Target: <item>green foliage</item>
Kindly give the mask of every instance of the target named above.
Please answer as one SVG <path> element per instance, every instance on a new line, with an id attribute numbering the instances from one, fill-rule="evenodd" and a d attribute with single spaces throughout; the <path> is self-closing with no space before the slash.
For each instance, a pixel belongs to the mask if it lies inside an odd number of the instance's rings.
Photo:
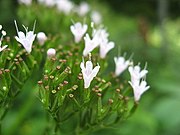
<path id="1" fill-rule="evenodd" d="M 74 123 L 78 122 L 78 117 L 79 113 L 78 106 L 74 98 L 75 98 L 83 109 L 83 113 L 86 114 L 88 109 L 97 108 L 97 103 L 98 97 L 94 91 L 89 94 L 96 97 L 95 103 L 91 105 L 93 108 L 85 108 L 82 102 L 79 101 L 80 97 L 78 97 L 77 90 L 83 87 L 82 80 L 78 79 L 80 71 L 78 64 L 81 62 L 80 50 L 77 48 L 79 56 L 76 56 L 73 46 L 75 45 L 72 41 L 72 35 L 66 33 L 70 33 L 69 26 L 73 23 L 69 20 L 77 21 L 81 20 L 77 15 L 73 14 L 66 17 L 62 14 L 60 14 L 53 8 L 46 10 L 46 7 L 34 4 L 30 7 L 20 6 L 18 10 L 19 19 L 27 26 L 31 26 L 36 18 L 37 24 L 36 31 L 45 31 L 48 35 L 49 39 L 42 48 L 35 42 L 32 54 L 28 55 L 13 40 L 13 43 L 7 42 L 10 49 L 8 49 L 0 55 L 3 60 L 11 59 L 2 71 L 2 75 L 10 75 L 10 80 L 0 81 L 0 87 L 3 91 L 3 86 L 6 85 L 6 81 L 11 84 L 7 91 L 2 93 L 1 98 L 6 98 L 8 93 L 15 90 L 12 75 L 20 74 L 17 80 L 24 84 L 23 88 L 20 84 L 18 91 L 23 91 L 14 101 L 11 109 L 3 121 L 3 134 L 17 134 L 21 135 L 44 134 L 47 132 L 53 132 L 52 124 L 48 123 L 54 123 L 53 119 L 45 118 L 50 115 L 55 119 L 60 112 L 59 108 L 63 107 L 60 105 L 54 109 L 52 104 L 56 104 L 57 94 L 61 94 L 58 88 L 60 83 L 63 89 L 69 89 L 68 93 L 63 93 L 68 104 L 74 111 L 74 116 L 71 117 L 73 122 L 67 121 L 62 124 L 63 128 L 60 129 L 67 134 L 71 132 L 73 134 L 76 127 Z M 115 126 L 111 128 L 106 127 L 90 134 L 94 135 L 99 134 L 108 135 L 110 134 L 117 135 L 121 134 L 128 135 L 136 134 L 141 135 L 178 135 L 180 120 L 178 115 L 180 112 L 179 106 L 180 106 L 179 100 L 180 96 L 179 91 L 179 82 L 180 78 L 179 71 L 179 39 L 179 20 L 173 21 L 170 20 L 165 23 L 168 41 L 168 46 L 167 53 L 162 52 L 161 39 L 161 35 L 159 27 L 148 24 L 148 42 L 144 42 L 142 34 L 140 32 L 139 18 L 130 17 L 120 14 L 119 15 L 115 14 L 104 5 L 100 5 L 95 2 L 95 8 L 101 10 L 103 14 L 104 24 L 108 27 L 108 31 L 111 33 L 110 37 L 120 46 L 122 51 L 133 52 L 135 61 L 148 62 L 149 75 L 148 79 L 151 85 L 151 91 L 143 97 L 140 106 L 135 114 L 128 121 Z M 55 62 L 51 59 L 46 59 L 46 52 L 48 48 L 52 47 L 56 48 L 56 46 L 60 46 L 57 50 L 58 54 Z M 68 66 L 71 70 L 71 74 L 67 74 L 66 78 L 61 78 L 60 82 L 55 82 L 49 78 L 55 78 L 63 72 Z M 31 67 L 29 74 L 28 69 L 24 72 L 20 72 L 20 68 L 26 69 L 24 64 L 21 61 L 21 57 L 25 64 Z M 44 97 L 43 92 L 50 94 L 48 98 L 50 102 L 42 102 Z M 14 65 L 12 67 L 16 67 L 17 72 L 9 71 L 8 73 L 6 69 L 10 68 L 10 65 Z M 103 105 L 107 104 L 109 98 L 112 98 L 112 93 L 109 93 L 107 99 L 104 98 Z M 33 96 L 38 94 L 38 90 L 41 93 L 40 102 Z M 93 55 L 93 60 L 94 66 L 99 60 L 96 55 Z M 70 115 L 69 109 L 65 109 L 64 113 L 61 109 L 64 116 Z M 20 67 L 16 63 L 16 57 L 20 52 L 18 63 L 20 59 Z M 29 57 L 36 60 L 36 64 L 30 64 Z M 98 75 L 103 78 L 99 80 L 108 79 L 103 75 L 106 73 L 101 73 Z M 99 83 L 98 78 L 93 83 L 92 88 Z M 38 89 L 36 82 L 41 79 L 43 84 L 40 83 Z M 117 54 L 118 47 L 111 53 L 112 54 Z M 47 85 L 53 86 L 46 91 L 45 86 Z M 49 113 L 45 113 L 41 105 L 43 105 Z M 56 67 L 61 65 L 61 70 L 57 72 Z M 111 65 L 113 64 L 111 58 L 114 56 L 110 55 L 109 58 Z M 44 77 L 48 77 L 49 82 L 45 82 Z M 51 35 L 55 35 L 60 32 L 60 36 L 55 37 Z M 113 66 L 109 66 L 108 70 L 112 71 Z M 73 86 L 75 86 L 78 85 L 77 89 L 73 91 Z M 59 112 L 54 114 L 52 110 L 58 110 Z M 98 129 L 97 125 L 90 130 Z M 82 42 L 75 46 L 83 46 Z M 52 94 L 52 90 L 56 90 L 56 94 Z M 40 67 L 40 71 L 34 70 L 38 67 Z M 88 118 L 82 117 L 86 121 L 90 120 Z M 6 64 L 0 59 L 3 65 L 1 68 Z M 64 85 L 63 83 L 67 81 L 68 79 L 68 84 Z M 70 99 L 71 93 L 75 96 Z M 73 52 L 67 52 L 68 48 Z M 9 57 L 11 53 L 13 53 L 13 57 Z M 16 47 L 15 52 L 11 51 Z M 85 22 L 89 22 L 88 17 Z M 68 60 L 73 57 L 72 61 Z M 75 66 L 76 61 L 79 63 Z M 73 78 L 72 74 L 76 74 Z M 29 78 L 28 82 L 25 81 Z M 114 90 L 116 88 L 110 88 Z M 28 78 L 23 78 L 25 76 Z"/>
<path id="2" fill-rule="evenodd" d="M 48 33 L 55 34 L 60 33 L 56 26 L 61 26 L 61 33 L 56 36 L 51 36 L 50 34 L 48 41 L 41 47 L 36 41 L 33 46 L 33 50 L 31 54 L 29 54 L 19 45 L 13 42 L 9 47 L 9 48 L 1 53 L 2 81 L 2 92 L 7 82 L 8 92 L 2 94 L 2 102 L 6 101 L 6 97 L 11 99 L 8 103 L 2 106 L 3 109 L 9 104 L 13 103 L 14 99 L 20 91 L 23 86 L 29 88 L 25 86 L 25 81 L 32 82 L 37 78 L 33 76 L 38 71 L 44 71 L 37 74 L 37 76 L 43 76 L 39 82 L 38 80 L 39 90 L 38 97 L 44 108 L 48 112 L 47 116 L 49 120 L 47 125 L 44 129 L 45 134 L 57 134 L 61 132 L 66 134 L 87 134 L 92 132 L 95 130 L 111 126 L 120 122 L 124 121 L 132 115 L 136 109 L 138 104 L 131 99 L 132 95 L 129 85 L 126 81 L 121 81 L 112 74 L 104 74 L 106 68 L 108 63 L 105 59 L 101 59 L 97 53 L 97 50 L 93 51 L 91 60 L 95 66 L 98 62 L 101 66 L 101 71 L 98 77 L 96 77 L 88 89 L 84 89 L 83 78 L 80 68 L 83 47 L 84 47 L 82 42 L 77 45 L 73 43 L 69 27 L 71 23 L 70 19 L 77 14 L 66 16 L 65 14 L 57 12 L 57 10 L 53 7 L 47 10 L 47 8 L 42 5 L 37 5 L 35 4 L 28 8 L 22 5 L 19 9 L 18 13 L 20 18 L 26 25 L 33 22 L 37 17 L 37 22 L 39 22 L 39 27 L 37 27 L 37 31 L 41 30 L 41 29 Z M 6 134 L 13 134 L 13 131 L 19 132 L 16 129 L 27 112 L 32 105 L 32 102 L 27 101 L 21 111 L 18 115 L 19 119 L 14 123 L 14 127 Z M 46 53 L 49 48 L 55 48 L 57 53 L 56 57 L 46 57 Z M 15 90 L 15 94 L 12 96 L 8 95 Z M 10 79 L 8 80 L 5 73 L 8 73 Z M 47 27 L 49 23 L 53 27 Z M 9 72 L 8 72 L 2 68 L 7 68 Z M 88 56 L 84 58 L 88 61 Z M 36 72 L 33 72 L 35 68 L 37 68 Z M 89 18 L 86 21 L 90 23 Z M 58 15 L 58 18 L 53 18 Z M 10 45 L 10 42 L 6 43 Z M 29 89 L 33 89 L 30 86 Z"/>

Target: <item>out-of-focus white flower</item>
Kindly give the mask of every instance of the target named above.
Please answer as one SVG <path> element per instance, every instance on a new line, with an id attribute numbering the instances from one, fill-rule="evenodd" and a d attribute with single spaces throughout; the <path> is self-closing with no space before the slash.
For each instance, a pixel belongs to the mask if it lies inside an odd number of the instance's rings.
<path id="1" fill-rule="evenodd" d="M 56 50 L 53 48 L 49 48 L 47 51 L 47 56 L 50 58 L 55 56 L 56 54 Z"/>
<path id="2" fill-rule="evenodd" d="M 101 28 L 101 29 L 96 30 L 95 28 L 93 31 L 93 38 L 95 38 L 97 42 L 100 46 L 100 56 L 101 58 L 105 58 L 108 52 L 113 48 L 114 48 L 115 45 L 114 42 L 109 42 L 108 38 L 109 34 L 110 33 L 107 33 L 106 29 Z"/>
<path id="3" fill-rule="evenodd" d="M 83 51 L 83 55 L 86 56 L 92 51 L 99 45 L 99 41 L 97 37 L 96 36 L 91 39 L 90 40 L 89 34 L 86 34 L 85 38 L 84 36 L 85 43 L 85 47 Z"/>
<path id="4" fill-rule="evenodd" d="M 93 27 L 93 31 L 92 35 L 95 40 L 96 38 L 96 42 L 97 41 L 99 45 L 104 43 L 107 42 L 108 42 L 108 37 L 109 35 L 106 30 L 101 28 L 102 29 L 94 29 Z"/>
<path id="5" fill-rule="evenodd" d="M 4 37 L 6 35 L 6 31 L 2 30 L 2 32 L 1 32 Z"/>
<path id="6" fill-rule="evenodd" d="M 32 1 L 33 0 L 18 0 L 18 1 L 20 4 L 31 5 Z"/>
<path id="7" fill-rule="evenodd" d="M 129 82 L 133 89 L 134 95 L 134 97 L 135 101 L 139 101 L 142 94 L 150 88 L 150 86 L 147 86 L 147 82 L 144 80 L 140 81 L 142 82 L 136 83 L 135 84 L 129 81 Z"/>
<path id="8" fill-rule="evenodd" d="M 106 57 L 107 53 L 112 49 L 113 49 L 115 45 L 114 42 L 110 42 L 104 41 L 105 42 L 101 42 L 100 45 L 100 58 L 102 58 L 102 59 Z"/>
<path id="9" fill-rule="evenodd" d="M 120 56 L 121 57 L 114 57 L 115 67 L 115 75 L 118 76 L 123 72 L 126 70 L 130 63 L 130 62 L 128 59 L 126 62 L 125 58 Z"/>
<path id="10" fill-rule="evenodd" d="M 47 37 L 44 32 L 39 32 L 37 35 L 37 39 L 39 44 L 42 45 L 44 44 L 47 39 Z"/>
<path id="11" fill-rule="evenodd" d="M 50 7 L 54 6 L 56 4 L 56 0 L 38 0 L 38 2 L 47 6 Z"/>
<path id="12" fill-rule="evenodd" d="M 134 84 L 139 84 L 141 78 L 145 76 L 148 72 L 146 69 L 143 69 L 141 72 L 141 69 L 139 65 L 135 65 L 137 66 L 132 67 L 134 66 L 130 66 L 128 70 L 129 70 L 131 78 L 131 82 L 134 86 Z"/>
<path id="13" fill-rule="evenodd" d="M 81 62 L 80 67 L 83 75 L 84 83 L 84 88 L 88 88 L 89 87 L 91 82 L 93 79 L 97 74 L 99 71 L 100 67 L 98 64 L 93 70 L 93 65 L 91 61 L 90 60 L 86 62 L 86 66 L 83 59 L 83 62 Z"/>
<path id="14" fill-rule="evenodd" d="M 35 24 L 34 22 L 34 24 L 33 31 L 29 31 L 28 33 L 28 27 L 23 26 L 25 29 L 26 33 L 25 34 L 21 31 L 18 30 L 18 27 L 16 22 L 15 20 L 15 25 L 18 36 L 15 36 L 15 38 L 18 42 L 22 44 L 26 51 L 29 53 L 32 51 L 32 46 L 34 39 L 35 41 L 36 34 L 34 34 Z"/>
<path id="15" fill-rule="evenodd" d="M 75 24 L 70 26 L 71 31 L 74 36 L 75 40 L 76 43 L 80 42 L 81 39 L 86 32 L 88 27 L 88 25 L 87 24 L 83 24 L 83 25 L 79 22 L 75 23 Z"/>
<path id="16" fill-rule="evenodd" d="M 96 24 L 100 24 L 102 22 L 102 18 L 101 14 L 97 11 L 93 11 L 91 15 L 91 20 Z"/>
<path id="17" fill-rule="evenodd" d="M 59 0 L 56 2 L 57 8 L 60 12 L 66 13 L 65 14 L 67 15 L 71 12 L 74 6 L 72 2 L 69 0 Z"/>
<path id="18" fill-rule="evenodd" d="M 90 9 L 89 4 L 85 2 L 81 2 L 79 6 L 77 7 L 76 12 L 77 12 L 79 16 L 84 16 L 88 13 Z"/>

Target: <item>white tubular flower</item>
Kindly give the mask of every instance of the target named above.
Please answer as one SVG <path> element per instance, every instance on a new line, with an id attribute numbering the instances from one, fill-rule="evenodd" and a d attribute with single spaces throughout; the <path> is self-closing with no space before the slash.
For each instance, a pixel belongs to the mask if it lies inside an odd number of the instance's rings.
<path id="1" fill-rule="evenodd" d="M 135 101 L 139 101 L 142 94 L 150 88 L 150 86 L 147 86 L 147 82 L 143 80 L 138 84 L 139 83 L 134 84 L 131 82 L 129 82 L 133 89 L 134 95 L 134 97 Z"/>
<path id="2" fill-rule="evenodd" d="M 147 76 L 145 75 L 149 72 L 145 69 L 144 68 L 141 72 L 140 70 L 141 70 L 139 65 L 134 66 L 136 67 L 130 66 L 128 70 L 129 70 L 131 77 L 131 83 L 134 84 L 139 84 L 141 78 L 145 76 Z"/>
<path id="3" fill-rule="evenodd" d="M 96 11 L 93 11 L 91 15 L 91 20 L 96 24 L 100 24 L 102 21 L 102 17 L 100 13 Z"/>
<path id="4" fill-rule="evenodd" d="M 15 36 L 15 38 L 18 42 L 22 44 L 26 51 L 29 53 L 32 51 L 32 46 L 34 39 L 35 41 L 36 34 L 34 34 L 35 24 L 34 22 L 34 24 L 33 31 L 29 31 L 28 33 L 28 27 L 27 29 L 24 25 L 23 27 L 24 27 L 26 31 L 25 35 L 22 31 L 19 31 L 17 25 L 16 21 L 15 20 L 15 24 L 18 36 Z"/>
<path id="5" fill-rule="evenodd" d="M 60 0 L 56 2 L 57 8 L 59 11 L 65 13 L 67 15 L 71 12 L 74 6 L 72 2 L 68 0 Z"/>
<path id="6" fill-rule="evenodd" d="M 107 53 L 112 49 L 113 49 L 115 45 L 114 42 L 105 42 L 107 41 L 100 43 L 100 58 L 102 58 L 102 59 L 106 57 Z"/>
<path id="7" fill-rule="evenodd" d="M 37 35 L 37 39 L 39 44 L 42 45 L 44 44 L 47 39 L 47 37 L 44 32 L 39 32 Z"/>
<path id="8" fill-rule="evenodd" d="M 32 1 L 33 0 L 18 0 L 18 1 L 20 4 L 31 5 Z"/>
<path id="9" fill-rule="evenodd" d="M 55 56 L 56 54 L 56 50 L 53 48 L 49 48 L 47 51 L 47 56 L 50 58 Z"/>
<path id="10" fill-rule="evenodd" d="M 83 55 L 86 56 L 92 51 L 99 45 L 99 39 L 97 37 L 93 37 L 93 39 L 90 39 L 89 34 L 86 34 L 85 38 L 84 36 L 85 43 L 85 47 L 83 51 Z"/>
<path id="11" fill-rule="evenodd" d="M 77 8 L 77 12 L 79 16 L 84 16 L 88 13 L 90 9 L 89 4 L 85 2 L 81 2 L 79 6 Z"/>
<path id="12" fill-rule="evenodd" d="M 0 40 L 0 52 L 2 52 L 6 47 L 7 49 L 8 45 L 3 45 L 5 46 L 1 47 L 2 43 Z"/>
<path id="13" fill-rule="evenodd" d="M 91 61 L 90 60 L 86 62 L 86 66 L 84 62 L 85 61 L 81 62 L 80 66 L 82 74 L 83 74 L 84 84 L 84 88 L 89 88 L 90 84 L 93 79 L 97 74 L 99 71 L 100 67 L 98 64 L 93 70 L 93 65 Z"/>
<path id="14" fill-rule="evenodd" d="M 79 22 L 75 23 L 75 24 L 70 26 L 70 29 L 73 35 L 74 35 L 75 41 L 76 43 L 80 42 L 81 39 L 86 32 L 88 28 L 87 24 L 83 24 L 83 25 Z"/>
<path id="15" fill-rule="evenodd" d="M 123 72 L 126 70 L 130 63 L 130 62 L 128 59 L 126 62 L 124 57 L 114 57 L 115 67 L 115 75 L 118 76 Z"/>

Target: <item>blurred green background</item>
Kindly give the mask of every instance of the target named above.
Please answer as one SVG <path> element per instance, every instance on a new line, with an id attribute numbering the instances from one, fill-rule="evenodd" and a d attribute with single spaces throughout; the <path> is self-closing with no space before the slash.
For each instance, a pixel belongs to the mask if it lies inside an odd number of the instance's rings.
<path id="1" fill-rule="evenodd" d="M 180 0 L 100 0 L 96 1 L 88 0 L 92 8 L 97 10 L 102 13 L 103 19 L 103 23 L 107 28 L 110 34 L 110 39 L 116 43 L 116 47 L 121 46 L 121 52 L 127 52 L 128 56 L 134 53 L 133 59 L 137 64 L 140 60 L 142 67 L 147 61 L 149 73 L 147 79 L 151 88 L 150 90 L 143 95 L 137 112 L 126 122 L 120 125 L 117 125 L 117 128 L 105 129 L 91 134 L 94 135 L 110 135 L 108 134 L 117 135 L 180 135 L 180 58 Z M 45 114 L 35 94 L 37 90 L 35 86 L 36 79 L 35 81 L 27 84 L 23 91 L 14 102 L 13 109 L 10 110 L 7 117 L 5 118 L 3 127 L 6 134 L 24 134 L 28 135 L 37 134 L 41 134 L 45 125 L 46 125 Z M 15 29 L 13 23 L 14 19 L 19 20 L 17 13 L 19 4 L 14 0 L 0 0 L 0 24 L 2 24 L 7 32 L 11 36 L 15 34 Z M 109 54 L 118 54 L 117 49 L 115 49 Z M 75 2 L 79 4 L 80 0 L 77 0 Z"/>

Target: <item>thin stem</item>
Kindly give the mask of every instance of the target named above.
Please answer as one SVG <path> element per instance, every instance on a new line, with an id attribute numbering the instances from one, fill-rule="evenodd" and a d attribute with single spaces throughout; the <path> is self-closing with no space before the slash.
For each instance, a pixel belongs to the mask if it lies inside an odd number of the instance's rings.
<path id="1" fill-rule="evenodd" d="M 0 134 L 2 134 L 2 119 L 0 117 Z"/>
<path id="2" fill-rule="evenodd" d="M 2 122 L 5 115 L 7 111 L 6 112 L 6 108 L 4 109 L 5 108 L 1 108 L 2 111 L 0 115 L 0 135 L 2 134 Z"/>
<path id="3" fill-rule="evenodd" d="M 59 122 L 55 121 L 56 123 L 55 124 L 54 131 L 53 135 L 58 135 L 58 130 L 60 130 L 59 127 L 60 129 L 59 124 L 60 126 Z"/>

